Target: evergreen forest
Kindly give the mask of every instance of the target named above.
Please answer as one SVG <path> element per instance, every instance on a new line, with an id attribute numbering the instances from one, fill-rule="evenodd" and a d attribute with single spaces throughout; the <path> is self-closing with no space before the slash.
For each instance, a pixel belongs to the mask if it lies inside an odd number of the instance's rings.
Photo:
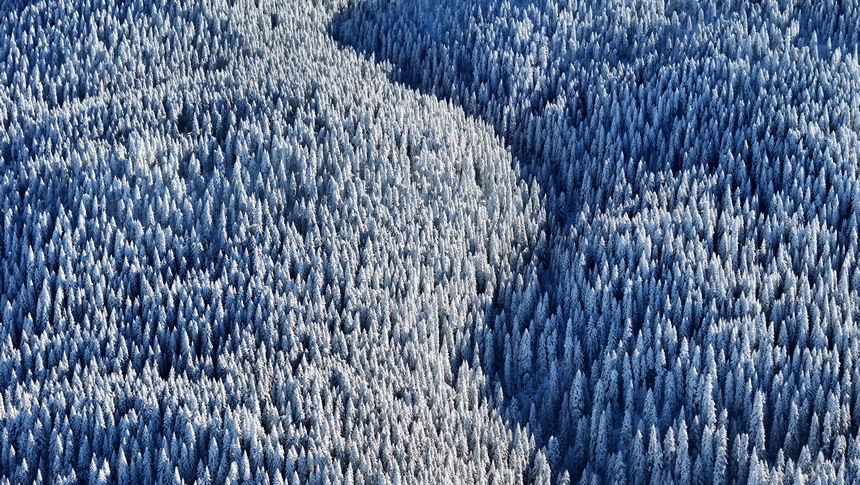
<path id="1" fill-rule="evenodd" d="M 554 485 L 807 485 L 860 483 L 860 5 L 856 0 L 204 0 L 190 3 L 159 0 L 0 0 L 0 484 L 126 485 L 471 484 Z"/>

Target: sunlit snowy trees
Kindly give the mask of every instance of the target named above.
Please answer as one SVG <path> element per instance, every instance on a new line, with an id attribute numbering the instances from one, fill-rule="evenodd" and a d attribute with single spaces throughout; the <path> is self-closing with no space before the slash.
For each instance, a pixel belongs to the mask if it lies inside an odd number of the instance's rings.
<path id="1" fill-rule="evenodd" d="M 361 2 L 341 15 L 330 30 L 342 42 L 393 65 L 391 79 L 446 99 L 493 125 L 518 160 L 530 185 L 538 184 L 547 212 L 547 248 L 513 280 L 502 282 L 493 327 L 494 360 L 485 359 L 485 374 L 497 376 L 508 400 L 505 412 L 512 422 L 527 424 L 545 457 L 550 446 L 561 451 L 552 473 L 583 483 L 791 483 L 857 481 L 858 438 L 856 369 L 857 181 L 860 75 L 857 53 L 860 13 L 855 5 L 826 2 L 538 2 Z"/>
<path id="2" fill-rule="evenodd" d="M 8 3 L 0 8 L 0 440 L 0 483 L 286 484 L 509 483 L 755 484 L 852 483 L 860 480 L 860 344 L 857 337 L 860 116 L 860 11 L 852 2 L 640 1 L 429 2 L 425 0 L 130 2 L 72 1 Z"/>
<path id="3" fill-rule="evenodd" d="M 2 228 L 0 247 L 0 477 L 4 483 L 394 483 L 521 482 L 530 478 L 534 443 L 523 427 L 507 426 L 480 363 L 485 340 L 491 339 L 486 319 L 500 280 L 509 279 L 538 240 L 542 217 L 512 159 L 491 129 L 450 105 L 389 83 L 383 71 L 354 53 L 344 53 L 325 31 L 337 6 L 211 2 L 185 7 L 176 4 L 44 2 L 4 10 L 0 48 L 0 133 Z"/>

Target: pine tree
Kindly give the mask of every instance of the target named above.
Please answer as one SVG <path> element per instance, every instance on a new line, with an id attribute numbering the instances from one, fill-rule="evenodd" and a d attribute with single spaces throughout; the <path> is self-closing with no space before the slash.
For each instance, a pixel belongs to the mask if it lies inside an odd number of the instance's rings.
<path id="1" fill-rule="evenodd" d="M 725 428 L 725 424 L 721 424 L 714 439 L 715 456 L 714 460 L 713 477 L 712 483 L 716 485 L 723 484 L 728 482 L 726 474 L 727 470 L 728 449 L 727 448 L 728 443 L 727 432 Z M 724 423 L 727 418 L 726 410 L 721 411 L 720 422 Z"/>
<path id="2" fill-rule="evenodd" d="M 686 422 L 682 418 L 679 423 L 675 468 L 675 473 L 678 483 L 690 483 L 692 477 L 691 472 L 690 459 L 688 443 L 688 438 Z"/>
<path id="3" fill-rule="evenodd" d="M 533 483 L 541 485 L 549 485 L 551 482 L 551 470 L 544 454 L 539 450 L 535 455 L 533 467 Z"/>
<path id="4" fill-rule="evenodd" d="M 532 346 L 530 334 L 528 328 L 526 328 L 519 340 L 519 345 L 517 361 L 518 376 L 523 385 L 528 385 L 530 379 L 532 368 Z"/>
<path id="5" fill-rule="evenodd" d="M 750 428 L 753 432 L 751 440 L 758 453 L 765 453 L 766 449 L 765 436 L 764 413 L 764 394 L 760 391 L 758 391 L 755 396 L 750 417 Z"/>

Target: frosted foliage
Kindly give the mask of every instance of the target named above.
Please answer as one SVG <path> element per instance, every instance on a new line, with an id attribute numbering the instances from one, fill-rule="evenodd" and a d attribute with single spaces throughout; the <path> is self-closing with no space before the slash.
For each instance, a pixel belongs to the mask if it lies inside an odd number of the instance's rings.
<path id="1" fill-rule="evenodd" d="M 0 367 L 0 475 L 13 483 L 332 483 L 503 481 L 524 476 L 533 445 L 524 430 L 505 426 L 482 368 L 471 361 L 474 346 L 488 330 L 484 319 L 497 287 L 529 253 L 542 220 L 508 153 L 490 128 L 450 105 L 390 83 L 378 66 L 339 48 L 326 31 L 336 6 L 208 2 L 183 9 L 174 4 L 35 4 L 3 14 L 0 119 L 2 233 Z"/>
<path id="2" fill-rule="evenodd" d="M 67 0 L 0 4 L 0 447 L 0 483 L 241 484 L 349 483 L 660 484 L 854 483 L 860 480 L 860 369 L 857 330 L 860 119 L 860 11 L 852 2 L 510 1 L 431 2 L 426 0 L 123 2 Z"/>
<path id="3" fill-rule="evenodd" d="M 338 16 L 330 31 L 344 44 L 391 65 L 391 80 L 448 100 L 492 126 L 508 145 L 530 184 L 539 186 L 547 216 L 545 247 L 536 247 L 537 260 L 500 288 L 492 345 L 493 363 L 485 358 L 486 375 L 497 375 L 507 398 L 503 412 L 514 423 L 527 424 L 555 480 L 589 483 L 814 483 L 845 483 L 858 480 L 857 341 L 854 321 L 860 281 L 857 262 L 860 69 L 857 54 L 860 13 L 855 5 L 833 2 L 598 2 L 537 0 L 532 2 L 361 2 Z"/>

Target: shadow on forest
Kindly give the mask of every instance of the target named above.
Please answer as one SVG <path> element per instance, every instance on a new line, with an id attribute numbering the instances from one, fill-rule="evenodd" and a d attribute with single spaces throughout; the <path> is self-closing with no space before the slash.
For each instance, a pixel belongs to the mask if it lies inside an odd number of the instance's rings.
<path id="1" fill-rule="evenodd" d="M 369 0 L 350 7 L 337 14 L 329 27 L 329 34 L 342 46 L 351 46 L 371 62 L 389 62 L 393 65 L 389 75 L 390 82 L 402 84 L 422 93 L 449 100 L 456 106 L 463 108 L 467 115 L 480 119 L 491 125 L 504 143 L 509 146 L 521 169 L 521 177 L 530 183 L 540 171 L 533 167 L 541 158 L 535 153 L 529 152 L 523 144 L 511 142 L 510 133 L 493 124 L 493 120 L 481 114 L 487 110 L 487 105 L 466 106 L 453 85 L 473 85 L 473 67 L 468 59 L 460 57 L 449 57 L 449 47 L 435 31 L 433 14 L 423 11 L 418 0 L 391 2 L 384 0 Z M 547 263 L 548 256 L 535 254 L 534 248 L 528 248 L 522 268 L 514 268 L 512 279 L 525 272 L 532 261 L 540 275 Z M 504 305 L 499 290 L 504 285 L 511 285 L 514 281 L 506 281 L 496 286 L 491 306 L 486 309 L 485 320 L 491 327 Z M 500 412 L 504 416 L 513 417 L 524 428 L 529 422 L 528 410 L 517 412 L 517 405 L 507 396 Z M 485 395 L 492 395 L 496 384 L 492 377 L 502 375 L 500 365 L 489 364 L 482 358 L 482 370 L 489 379 Z M 470 342 L 461 342 L 451 369 L 459 369 L 461 361 L 473 352 Z M 503 343 L 494 335 L 494 362 L 504 362 Z M 406 35 L 414 48 L 409 52 L 396 40 L 388 43 L 389 36 Z M 541 99 L 530 112 L 517 114 L 524 119 L 541 110 L 547 99 Z M 541 292 L 552 291 L 551 285 L 540 276 L 536 284 L 544 287 Z M 543 229 L 547 233 L 553 225 L 550 221 Z M 434 82 L 434 77 L 442 77 L 442 83 Z M 537 443 L 538 448 L 546 444 L 544 440 Z M 487 349 L 479 348 L 483 357 Z M 547 182 L 538 177 L 538 184 Z M 461 93 L 467 98 L 473 93 Z M 478 341 L 478 346 L 483 347 L 485 343 Z"/>
<path id="2" fill-rule="evenodd" d="M 390 80 L 426 94 L 449 100 L 469 115 L 488 123 L 510 149 L 526 182 L 539 185 L 547 213 L 546 239 L 561 248 L 573 238 L 564 232 L 587 200 L 593 215 L 612 209 L 611 193 L 622 187 L 621 198 L 637 198 L 652 188 L 639 181 L 648 177 L 672 183 L 682 171 L 708 179 L 707 188 L 717 208 L 725 202 L 726 187 L 736 190 L 755 212 L 768 205 L 774 195 L 767 182 L 777 181 L 754 160 L 752 150 L 734 149 L 735 155 L 722 159 L 731 136 L 722 121 L 730 110 L 734 119 L 750 120 L 755 92 L 723 71 L 710 73 L 711 81 L 736 90 L 748 103 L 729 102 L 690 82 L 699 75 L 685 64 L 688 55 L 710 58 L 726 57 L 710 44 L 737 12 L 703 14 L 695 7 L 685 11 L 653 13 L 636 28 L 626 24 L 610 12 L 605 23 L 584 23 L 576 35 L 588 42 L 560 42 L 559 59 L 547 61 L 546 39 L 557 20 L 526 1 L 499 8 L 474 0 L 450 13 L 449 8 L 417 0 L 367 0 L 339 12 L 329 27 L 329 34 L 342 45 L 351 47 L 371 60 L 391 63 Z M 553 253 L 539 253 L 534 261 L 540 295 L 547 294 L 550 310 L 563 298 L 549 276 Z M 543 397 L 539 392 L 503 402 L 501 413 L 524 426 L 532 422 L 527 405 Z M 492 325 L 505 303 L 497 290 L 485 320 Z M 678 76 L 684 78 L 687 99 L 671 98 L 671 81 L 678 87 Z M 493 362 L 504 363 L 500 330 L 493 340 Z M 501 364 L 482 362 L 485 376 L 504 375 Z M 596 350 L 588 350 L 582 373 L 589 376 Z M 639 331 L 645 312 L 633 312 L 632 332 Z M 513 278 L 528 278 L 529 263 L 514 269 Z M 549 440 L 533 427 L 539 449 Z M 703 242 L 708 251 L 715 247 L 716 239 Z M 617 137 L 611 150 L 604 149 L 611 137 Z M 585 253 L 586 271 L 594 269 Z M 583 470 L 569 469 L 574 479 Z M 633 38 L 650 36 L 647 44 Z M 678 45 L 677 49 L 663 49 L 664 45 Z M 770 152 L 771 160 L 784 155 Z M 697 333 L 688 337 L 698 342 Z"/>
<path id="3" fill-rule="evenodd" d="M 631 40 L 633 29 L 625 31 L 623 23 L 584 24 L 579 35 L 590 42 L 571 43 L 563 51 L 558 74 L 552 60 L 540 62 L 540 37 L 556 28 L 556 20 L 529 1 L 513 2 L 500 7 L 473 0 L 451 12 L 448 8 L 414 0 L 366 0 L 337 13 L 329 27 L 329 34 L 344 47 L 352 47 L 371 61 L 391 63 L 389 79 L 425 94 L 449 100 L 469 115 L 489 124 L 509 148 L 526 182 L 539 187 L 547 219 L 543 229 L 547 241 L 567 245 L 565 232 L 587 199 L 593 214 L 606 210 L 621 180 L 635 193 L 644 188 L 638 184 L 644 173 L 663 173 L 669 176 L 682 170 L 699 169 L 711 173 L 717 168 L 717 146 L 706 146 L 698 159 L 685 158 L 682 150 L 661 151 L 673 135 L 669 129 L 689 114 L 684 106 L 651 121 L 661 127 L 636 150 L 618 141 L 619 157 L 593 142 L 607 130 L 613 134 L 636 131 L 630 119 L 610 113 L 608 100 L 623 89 L 629 91 L 638 108 L 651 114 L 655 100 L 641 95 L 643 89 L 658 93 L 661 69 L 680 60 L 656 47 L 691 31 L 679 32 L 677 18 L 672 26 L 665 17 L 653 16 L 656 20 L 639 28 L 654 35 L 647 62 L 632 62 L 646 52 Z M 546 296 L 550 310 L 556 308 L 562 297 L 551 277 L 553 252 L 530 247 L 521 267 L 513 268 L 512 280 L 499 283 L 485 319 L 489 326 L 498 325 L 497 314 L 521 307 L 522 292 L 507 302 L 498 289 L 511 285 L 521 276 L 527 283 L 534 276 L 538 294 Z M 501 381 L 506 397 L 499 410 L 513 425 L 530 426 L 538 449 L 549 444 L 549 436 L 537 428 L 531 410 L 545 397 L 541 391 L 523 390 L 516 384 Z M 493 354 L 493 363 L 481 358 L 484 376 L 504 376 L 504 336 L 532 323 L 521 322 L 512 330 L 509 322 L 503 322 L 504 328 L 494 328 L 493 349 L 479 349 Z M 562 457 L 552 465 L 556 474 L 573 463 L 561 450 Z M 497 27 L 499 39 L 488 39 L 483 26 Z M 568 469 L 575 481 L 581 471 L 576 464 Z M 587 358 L 581 370 L 589 376 L 592 362 Z M 470 355 L 472 349 L 464 349 L 456 355 Z M 452 369 L 458 369 L 460 362 L 452 362 Z M 597 4 L 595 10 L 611 7 Z M 547 376 L 534 376 L 538 382 Z M 566 453 L 581 453 L 571 448 Z"/>

